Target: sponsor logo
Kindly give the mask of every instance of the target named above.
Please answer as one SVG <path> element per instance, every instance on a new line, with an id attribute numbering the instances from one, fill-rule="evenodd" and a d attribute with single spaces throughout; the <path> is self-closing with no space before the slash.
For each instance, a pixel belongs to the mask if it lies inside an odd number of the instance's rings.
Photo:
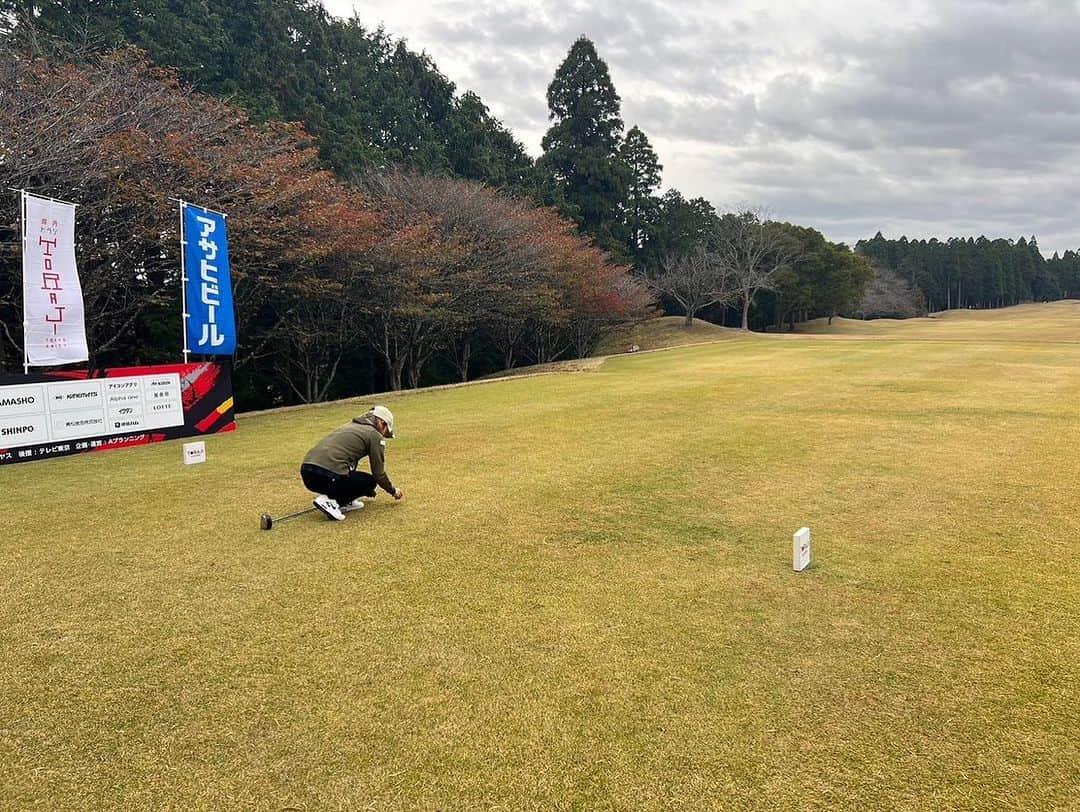
<path id="1" fill-rule="evenodd" d="M 129 420 L 127 421 L 116 421 L 113 428 L 120 429 L 132 427 L 140 427 L 140 421 L 136 420 Z"/>
<path id="2" fill-rule="evenodd" d="M 83 392 L 77 392 L 69 393 L 65 396 L 67 400 L 73 400 L 91 398 L 97 398 L 100 394 L 96 391 L 87 391 Z"/>
<path id="3" fill-rule="evenodd" d="M 33 396 L 23 396 L 25 397 L 5 398 L 0 399 L 0 407 L 31 405 L 36 402 L 36 398 Z"/>
<path id="4" fill-rule="evenodd" d="M 86 426 L 94 426 L 103 424 L 104 421 L 100 418 L 93 418 L 87 419 L 66 422 L 64 427 L 68 429 L 74 428 L 78 428 Z"/>
<path id="5" fill-rule="evenodd" d="M 32 426 L 19 426 L 7 427 L 0 429 L 0 436 L 4 437 L 24 435 L 25 434 L 35 432 L 35 427 L 31 425 Z"/>

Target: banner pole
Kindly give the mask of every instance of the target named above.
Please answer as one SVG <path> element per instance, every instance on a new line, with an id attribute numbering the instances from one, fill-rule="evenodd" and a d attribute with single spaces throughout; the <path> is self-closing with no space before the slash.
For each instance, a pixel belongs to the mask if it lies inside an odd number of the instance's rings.
<path id="1" fill-rule="evenodd" d="M 183 360 L 186 365 L 189 361 L 190 352 L 188 342 L 186 325 L 189 317 L 186 301 L 186 285 L 187 281 L 186 274 L 186 243 L 184 225 L 184 219 L 186 203 L 181 199 L 179 203 L 180 219 L 180 272 L 182 307 L 182 318 L 181 322 L 183 343 Z"/>
<path id="2" fill-rule="evenodd" d="M 22 251 L 21 257 L 23 264 L 22 272 L 24 292 L 23 311 L 23 333 L 24 355 L 24 374 L 28 374 L 30 366 L 28 352 L 28 337 L 29 323 L 26 316 L 27 308 L 25 298 L 25 268 L 27 245 L 27 192 L 20 189 L 20 216 Z"/>

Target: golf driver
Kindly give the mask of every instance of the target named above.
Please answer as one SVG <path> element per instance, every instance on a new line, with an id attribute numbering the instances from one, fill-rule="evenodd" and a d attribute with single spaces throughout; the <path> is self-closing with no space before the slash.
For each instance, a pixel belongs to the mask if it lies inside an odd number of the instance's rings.
<path id="1" fill-rule="evenodd" d="M 260 528 L 265 531 L 271 530 L 275 523 L 281 522 L 290 519 L 315 511 L 317 509 L 313 506 L 278 518 L 274 518 L 268 513 L 261 514 L 260 519 Z"/>
<path id="2" fill-rule="evenodd" d="M 268 513 L 261 514 L 260 519 L 260 526 L 263 531 L 271 530 L 274 524 L 306 514 L 318 509 L 314 506 L 278 518 L 274 518 Z M 364 504 L 358 500 L 353 503 L 341 506 L 342 513 L 349 513 L 363 508 Z"/>

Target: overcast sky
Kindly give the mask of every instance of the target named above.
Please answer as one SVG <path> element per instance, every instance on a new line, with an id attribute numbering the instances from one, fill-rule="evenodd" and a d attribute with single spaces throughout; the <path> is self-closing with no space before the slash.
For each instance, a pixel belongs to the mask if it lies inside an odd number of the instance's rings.
<path id="1" fill-rule="evenodd" d="M 355 8 L 362 22 L 406 39 L 413 50 L 426 52 L 460 90 L 473 89 L 535 156 L 547 125 L 546 87 L 573 41 L 583 33 L 595 42 L 620 95 L 627 129 L 635 123 L 648 135 L 663 165 L 664 188 L 677 188 L 688 197 L 703 196 L 722 209 L 748 203 L 768 207 L 778 218 L 816 227 L 832 240 L 851 242 L 880 230 L 888 237 L 1037 235 L 1044 254 L 1080 246 L 1080 0 L 963 0 L 936 2 L 809 0 L 712 2 L 639 0 L 560 2 L 548 0 L 375 0 L 323 0 L 332 13 L 347 15 Z"/>

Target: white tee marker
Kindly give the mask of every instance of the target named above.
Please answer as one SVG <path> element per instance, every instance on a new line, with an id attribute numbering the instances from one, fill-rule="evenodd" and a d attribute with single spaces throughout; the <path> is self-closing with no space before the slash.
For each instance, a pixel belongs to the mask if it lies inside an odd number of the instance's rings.
<path id="1" fill-rule="evenodd" d="M 205 441 L 186 443 L 183 447 L 183 461 L 185 465 L 189 465 L 202 463 L 206 461 L 206 452 Z"/>
<path id="2" fill-rule="evenodd" d="M 800 572 L 806 569 L 811 563 L 811 535 L 809 527 L 803 527 L 793 535 L 792 561 L 794 571 Z"/>

